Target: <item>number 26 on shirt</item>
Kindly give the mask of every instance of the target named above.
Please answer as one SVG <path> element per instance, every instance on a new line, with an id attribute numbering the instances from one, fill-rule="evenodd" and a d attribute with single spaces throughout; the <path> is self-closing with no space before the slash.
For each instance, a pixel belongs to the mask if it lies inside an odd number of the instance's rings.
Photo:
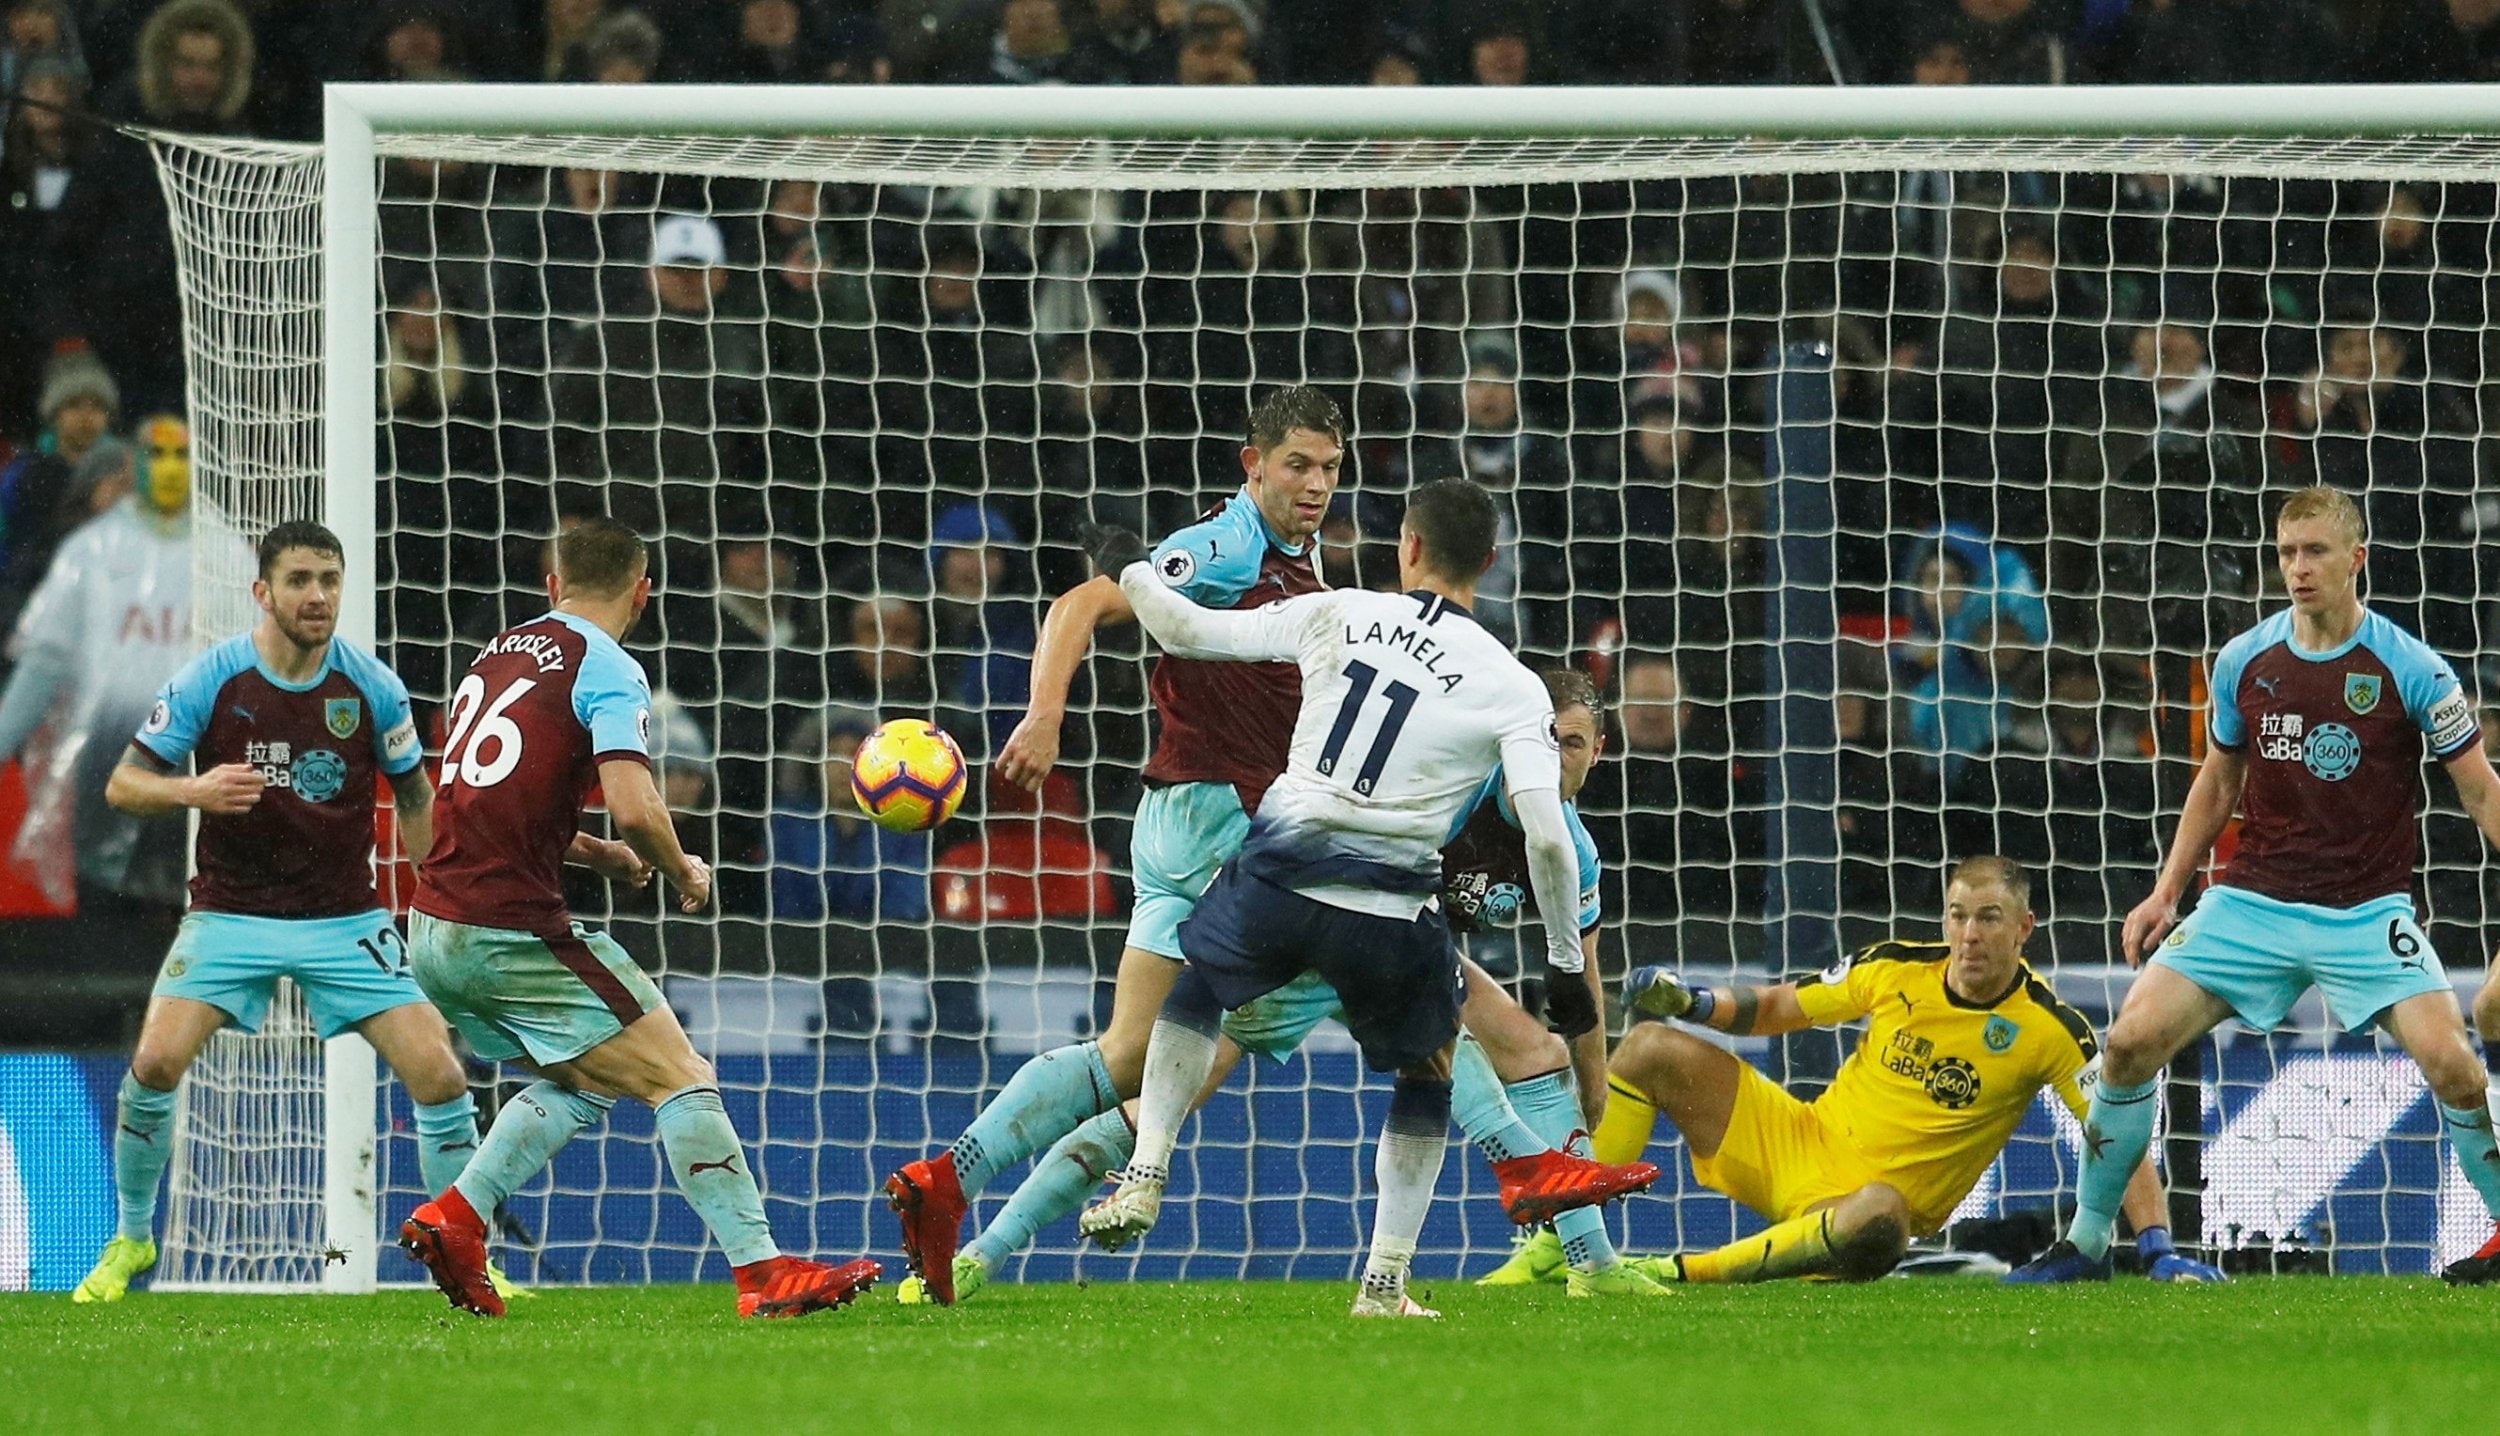
<path id="1" fill-rule="evenodd" d="M 473 672 L 464 678 L 452 700 L 451 725 L 440 773 L 441 787 L 462 783 L 474 788 L 492 787 L 511 775 L 522 759 L 523 731 L 505 710 L 536 687 L 535 679 L 515 679 L 488 703 L 485 680 Z"/>

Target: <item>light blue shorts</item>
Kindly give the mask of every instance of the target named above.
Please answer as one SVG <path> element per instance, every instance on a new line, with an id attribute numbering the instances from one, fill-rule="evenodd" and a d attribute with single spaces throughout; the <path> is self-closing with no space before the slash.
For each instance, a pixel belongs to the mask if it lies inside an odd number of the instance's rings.
<path id="1" fill-rule="evenodd" d="M 1342 1021 L 1341 1001 L 1335 989 L 1316 973 L 1305 973 L 1285 985 L 1225 1014 L 1221 1031 L 1245 1051 L 1281 1063 L 1291 1057 L 1321 1022 L 1333 1019 Z"/>
<path id="2" fill-rule="evenodd" d="M 1177 934 L 1180 923 L 1191 913 L 1225 861 L 1241 849 L 1250 825 L 1235 789 L 1227 783 L 1199 782 L 1147 789 L 1137 809 L 1130 847 L 1135 897 L 1126 945 L 1179 961 L 1184 958 Z"/>
<path id="3" fill-rule="evenodd" d="M 410 914 L 412 968 L 425 993 L 461 1033 L 478 1057 L 499 1062 L 525 1057 L 536 1066 L 571 1061 L 612 1038 L 664 1002 L 658 988 L 613 939 L 573 923 L 568 934 L 557 937 L 458 923 L 419 912 Z"/>
<path id="4" fill-rule="evenodd" d="M 388 912 L 378 910 L 336 917 L 297 919 L 196 911 L 185 914 L 155 984 L 155 994 L 204 1002 L 225 1011 L 242 1032 L 257 1032 L 266 1017 L 279 977 L 295 981 L 321 1037 L 329 1039 L 384 1011 L 428 1000 L 411 974 L 408 949 Z"/>
<path id="5" fill-rule="evenodd" d="M 2301 995 L 2314 984 L 2346 1031 L 2360 1031 L 2393 1004 L 2424 993 L 2452 991 L 2446 974 L 2416 920 L 2411 897 L 2396 893 L 2345 909 L 2285 902 L 2236 887 L 2209 888 L 2197 907 L 2160 946 L 2153 959 L 2227 1002 L 2248 1026 L 2264 1032 L 2278 1026 Z"/>

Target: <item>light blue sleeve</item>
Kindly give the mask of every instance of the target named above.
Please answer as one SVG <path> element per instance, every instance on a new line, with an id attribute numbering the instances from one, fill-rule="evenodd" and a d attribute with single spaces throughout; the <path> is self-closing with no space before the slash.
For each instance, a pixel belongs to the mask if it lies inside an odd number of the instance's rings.
<path id="1" fill-rule="evenodd" d="M 2219 747 L 2235 751 L 2244 747 L 2247 740 L 2246 721 L 2236 699 L 2246 667 L 2255 649 L 2256 635 L 2253 631 L 2236 638 L 2226 645 L 2215 662 L 2210 681 L 2211 710 L 2209 724 L 2211 740 Z"/>
<path id="2" fill-rule="evenodd" d="M 1577 857 L 1581 888 L 1579 930 L 1585 933 L 1598 927 L 1602 919 L 1600 891 L 1601 865 L 1596 846 L 1574 802 L 1565 804 L 1565 812 Z"/>
<path id="3" fill-rule="evenodd" d="M 348 675 L 363 694 L 370 711 L 372 745 L 377 763 L 386 777 L 400 777 L 421 765 L 423 753 L 414 723 L 410 695 L 401 679 L 375 655 L 343 642 L 341 646 Z"/>
<path id="4" fill-rule="evenodd" d="M 1493 802 L 1503 820 L 1515 828 L 1519 824 L 1503 788 L 1502 770 L 1497 766 L 1477 792 L 1461 809 L 1453 820 L 1443 843 L 1444 847 L 1454 843 L 1486 802 Z"/>
<path id="5" fill-rule="evenodd" d="M 1246 526 L 1240 519 L 1245 505 L 1231 504 L 1212 517 L 1174 532 L 1155 548 L 1153 559 L 1156 573 L 1166 585 L 1194 603 L 1211 608 L 1230 608 L 1258 582 L 1265 558 L 1267 537 L 1255 518 Z"/>
<path id="6" fill-rule="evenodd" d="M 133 742 L 168 765 L 178 767 L 190 758 L 211 720 L 218 695 L 226 684 L 248 664 L 237 657 L 237 642 L 229 641 L 194 657 L 165 684 Z"/>
<path id="7" fill-rule="evenodd" d="M 593 641 L 586 646 L 581 672 L 576 677 L 573 693 L 574 714 L 591 735 L 594 760 L 627 755 L 649 761 L 650 688 L 640 665 L 616 643 Z"/>
<path id="8" fill-rule="evenodd" d="M 2388 630 L 2394 636 L 2378 650 L 2392 672 L 2406 714 L 2424 734 L 2428 748 L 2435 757 L 2447 759 L 2473 745 L 2479 738 L 2479 723 L 2472 705 L 2450 663 L 2420 640 L 2389 623 Z"/>

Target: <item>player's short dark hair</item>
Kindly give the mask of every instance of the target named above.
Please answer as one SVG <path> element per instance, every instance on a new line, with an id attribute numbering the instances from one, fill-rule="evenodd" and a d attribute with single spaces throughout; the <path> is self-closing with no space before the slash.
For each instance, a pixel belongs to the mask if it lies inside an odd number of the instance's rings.
<path id="1" fill-rule="evenodd" d="M 344 567 L 344 547 L 337 535 L 322 524 L 308 520 L 287 520 L 273 527 L 259 541 L 257 547 L 257 574 L 264 582 L 270 579 L 281 556 L 287 549 L 300 548 L 338 558 Z"/>
<path id="2" fill-rule="evenodd" d="M 641 576 L 648 562 L 645 542 L 628 527 L 610 516 L 589 516 L 559 534 L 555 541 L 556 570 L 560 581 L 568 590 L 576 590 L 590 596 L 609 597 L 622 592 Z"/>
<path id="3" fill-rule="evenodd" d="M 1971 857 L 1960 862 L 1952 871 L 1948 883 L 1967 883 L 1975 886 L 1993 884 L 2008 894 L 2019 908 L 2030 910 L 2031 881 L 2029 874 L 2021 865 L 2004 856 L 1991 854 Z"/>
<path id="4" fill-rule="evenodd" d="M 1403 520 L 1405 527 L 1423 539 L 1423 563 L 1446 580 L 1472 585 L 1481 577 L 1494 552 L 1498 531 L 1498 513 L 1491 495 L 1479 484 L 1464 478 L 1446 478 L 1425 485 L 1411 493 Z"/>
<path id="5" fill-rule="evenodd" d="M 1540 674 L 1557 713 L 1570 706 L 1579 706 L 1588 710 L 1602 732 L 1606 716 L 1604 701 L 1595 682 L 1587 672 L 1577 668 L 1560 667 L 1543 670 Z"/>
<path id="6" fill-rule="evenodd" d="M 1263 454 L 1283 444 L 1292 432 L 1303 430 L 1324 434 L 1343 444 L 1346 426 L 1344 412 L 1335 400 L 1312 385 L 1291 385 L 1271 391 L 1252 411 L 1249 436 L 1250 446 Z"/>

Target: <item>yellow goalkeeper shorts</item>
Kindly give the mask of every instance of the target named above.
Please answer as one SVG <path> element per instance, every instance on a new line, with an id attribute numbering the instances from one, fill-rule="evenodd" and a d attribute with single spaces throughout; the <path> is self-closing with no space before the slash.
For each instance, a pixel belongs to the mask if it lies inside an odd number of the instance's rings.
<path id="1" fill-rule="evenodd" d="M 1797 1099 L 1750 1064 L 1742 1064 L 1737 1094 L 1722 1142 L 1711 1157 L 1691 1156 L 1695 1178 L 1772 1221 L 1784 1221 L 1882 1178 L 1880 1173 L 1859 1154 L 1844 1135 L 1827 1126 L 1813 1106 Z"/>

